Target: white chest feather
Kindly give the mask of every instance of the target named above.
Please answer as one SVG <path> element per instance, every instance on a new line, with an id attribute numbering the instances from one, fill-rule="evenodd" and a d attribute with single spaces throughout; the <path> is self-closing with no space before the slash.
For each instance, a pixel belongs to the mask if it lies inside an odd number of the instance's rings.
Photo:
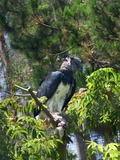
<path id="1" fill-rule="evenodd" d="M 62 83 L 60 83 L 56 91 L 52 97 L 47 101 L 47 105 L 51 113 L 52 112 L 61 112 L 61 110 L 62 108 L 67 95 L 68 95 L 70 89 L 70 85 L 69 84 L 65 85 Z"/>

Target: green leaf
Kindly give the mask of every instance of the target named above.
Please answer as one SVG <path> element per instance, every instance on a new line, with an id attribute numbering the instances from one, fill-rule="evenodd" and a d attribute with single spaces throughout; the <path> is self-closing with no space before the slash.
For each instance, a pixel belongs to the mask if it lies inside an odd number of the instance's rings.
<path id="1" fill-rule="evenodd" d="M 109 152 L 110 158 L 118 158 L 120 154 L 120 152 L 117 150 L 112 150 Z"/>

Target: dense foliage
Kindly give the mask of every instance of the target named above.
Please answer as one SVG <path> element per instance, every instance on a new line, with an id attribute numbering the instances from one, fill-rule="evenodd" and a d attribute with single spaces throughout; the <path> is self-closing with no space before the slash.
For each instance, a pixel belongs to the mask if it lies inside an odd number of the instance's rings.
<path id="1" fill-rule="evenodd" d="M 120 5 L 118 0 L 101 1 L 100 0 L 88 1 L 82 1 L 76 0 L 73 2 L 69 0 L 65 1 L 65 2 L 60 0 L 56 1 L 55 0 L 51 1 L 33 0 L 16 0 L 16 2 L 13 0 L 0 0 L 0 22 L 1 30 L 8 34 L 11 42 L 11 46 L 23 53 L 28 57 L 31 65 L 32 65 L 35 76 L 42 77 L 49 71 L 56 69 L 56 57 L 63 55 L 59 53 L 61 53 L 69 51 L 69 54 L 74 54 L 80 56 L 84 63 L 88 66 L 92 66 L 92 71 L 97 69 L 101 67 L 109 66 L 116 67 L 120 61 L 120 57 L 119 53 L 120 49 L 119 36 L 119 30 L 120 24 L 119 19 L 120 9 L 119 11 Z M 100 62 L 104 60 L 104 63 L 100 63 Z M 44 73 L 42 72 L 44 69 Z"/>
<path id="2" fill-rule="evenodd" d="M 120 88 L 120 73 L 116 74 L 112 68 L 102 68 L 94 72 L 86 79 L 88 90 L 82 95 L 77 94 L 73 97 L 68 109 L 68 113 L 76 114 L 78 122 L 80 126 L 84 120 L 85 119 L 87 119 L 87 130 L 99 129 L 99 131 L 103 134 L 110 134 L 112 139 L 111 131 L 112 132 L 116 134 L 116 129 L 120 130 L 119 125 L 120 117 L 119 112 L 120 98 L 119 94 Z M 110 139 L 109 137 L 108 135 L 108 139 Z"/>
<path id="3" fill-rule="evenodd" d="M 44 122 L 42 120 L 38 120 L 38 121 L 31 116 L 27 116 L 26 110 L 27 112 L 29 109 L 29 113 L 32 109 L 33 108 L 29 105 L 24 108 L 18 104 L 18 102 L 13 98 L 5 100 L 4 101 L 0 103 L 0 120 L 1 118 L 0 125 L 0 130 L 1 128 L 0 137 L 0 144 L 1 142 L 0 151 L 0 156 L 2 160 L 10 160 L 8 159 L 14 160 L 18 159 L 19 160 L 23 159 L 25 160 L 29 159 L 30 160 L 34 159 L 38 160 L 39 159 L 43 160 L 48 158 L 53 159 L 59 159 L 59 154 L 58 156 L 57 148 L 58 142 L 62 143 L 61 142 L 55 135 L 49 133 Z"/>
<path id="4" fill-rule="evenodd" d="M 89 142 L 88 151 L 88 155 L 90 155 L 99 152 L 102 154 L 102 158 L 106 160 L 109 159 L 111 160 L 118 159 L 120 155 L 119 152 L 120 145 L 118 144 L 120 143 L 118 133 L 119 135 L 120 127 L 120 77 L 120 73 L 115 73 L 113 69 L 111 68 L 102 68 L 92 73 L 86 80 L 88 89 L 87 90 L 87 91 L 82 94 L 75 94 L 70 103 L 67 112 L 70 118 L 69 117 L 70 125 L 70 131 L 76 133 L 81 133 L 83 137 L 91 131 L 94 131 L 100 134 L 103 138 L 105 144 L 108 144 L 104 147 L 101 145 L 94 142 Z M 109 142 L 119 142 L 117 143 L 111 143 Z"/>

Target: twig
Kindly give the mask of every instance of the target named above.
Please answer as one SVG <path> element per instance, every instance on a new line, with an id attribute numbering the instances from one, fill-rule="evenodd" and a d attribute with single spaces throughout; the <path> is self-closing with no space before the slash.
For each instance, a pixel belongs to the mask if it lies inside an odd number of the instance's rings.
<path id="1" fill-rule="evenodd" d="M 38 15 L 37 14 L 33 9 L 33 11 L 37 19 L 38 23 L 39 24 L 45 27 L 56 30 L 60 30 L 60 29 L 49 25 L 41 22 Z"/>
<path id="2" fill-rule="evenodd" d="M 34 11 L 36 10 L 33 10 L 34 13 L 37 20 L 37 22 L 38 24 L 43 26 L 47 28 L 53 29 L 59 31 L 63 31 L 63 29 L 59 28 L 46 24 L 42 22 L 41 21 L 39 18 L 38 14 Z M 67 32 L 71 33 L 71 31 L 66 29 Z"/>
<path id="3" fill-rule="evenodd" d="M 15 84 L 14 86 L 17 88 L 18 88 L 24 91 L 28 92 L 28 89 L 26 89 Z M 35 91 L 34 91 L 33 90 L 34 94 L 38 93 Z"/>
<path id="4" fill-rule="evenodd" d="M 67 52 L 73 48 L 76 44 L 73 45 L 69 48 L 61 52 L 54 54 L 56 55 L 60 55 L 66 52 Z"/>
<path id="5" fill-rule="evenodd" d="M 25 91 L 28 92 L 28 89 L 26 89 L 15 84 L 15 87 Z"/>

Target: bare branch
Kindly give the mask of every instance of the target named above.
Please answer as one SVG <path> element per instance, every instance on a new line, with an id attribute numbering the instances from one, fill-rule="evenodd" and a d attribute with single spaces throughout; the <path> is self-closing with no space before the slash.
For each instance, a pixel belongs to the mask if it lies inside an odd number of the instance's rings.
<path id="1" fill-rule="evenodd" d="M 21 87 L 15 84 L 14 86 L 17 88 L 22 90 L 28 92 L 28 89 Z M 35 95 L 37 92 L 37 91 L 33 91 Z"/>
<path id="2" fill-rule="evenodd" d="M 25 91 L 28 92 L 28 89 L 26 89 L 15 84 L 15 87 Z"/>
<path id="3" fill-rule="evenodd" d="M 60 30 L 60 29 L 46 24 L 39 21 L 38 23 L 43 26 L 49 28 L 56 30 Z"/>
<path id="4" fill-rule="evenodd" d="M 73 45 L 69 48 L 61 52 L 54 54 L 56 55 L 60 55 L 67 52 L 73 48 L 76 44 Z"/>
<path id="5" fill-rule="evenodd" d="M 40 21 L 39 17 L 35 11 L 33 10 L 34 13 L 37 19 L 38 24 L 42 25 L 42 26 L 56 30 L 60 30 L 60 29 L 46 24 L 41 22 L 41 19 Z"/>
<path id="6" fill-rule="evenodd" d="M 63 32 L 64 29 L 59 28 L 46 24 L 41 21 L 38 14 L 33 10 L 35 16 L 37 20 L 37 22 L 38 24 L 48 28 L 52 29 Z M 65 29 L 66 32 L 72 33 L 72 31 Z"/>

